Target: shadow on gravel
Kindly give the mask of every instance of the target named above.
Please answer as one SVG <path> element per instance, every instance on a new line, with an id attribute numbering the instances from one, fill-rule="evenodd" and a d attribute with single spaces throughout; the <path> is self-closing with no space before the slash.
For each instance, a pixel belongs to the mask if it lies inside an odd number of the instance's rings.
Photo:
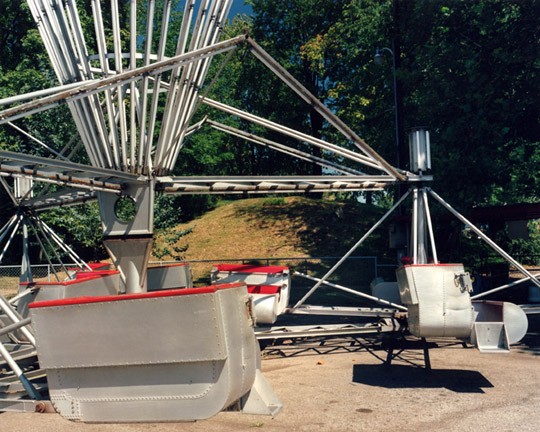
<path id="1" fill-rule="evenodd" d="M 534 355 L 540 356 L 540 314 L 535 314 L 533 315 L 528 315 L 528 329 L 527 333 L 523 339 L 519 343 L 512 347 L 512 348 L 523 352 L 527 352 Z"/>
<path id="2" fill-rule="evenodd" d="M 415 366 L 403 365 L 354 365 L 353 370 L 353 382 L 372 386 L 383 387 L 391 389 L 400 388 L 444 388 L 459 393 L 484 393 L 483 388 L 490 388 L 494 386 L 479 371 L 463 370 L 444 370 L 433 369 L 430 371 Z"/>

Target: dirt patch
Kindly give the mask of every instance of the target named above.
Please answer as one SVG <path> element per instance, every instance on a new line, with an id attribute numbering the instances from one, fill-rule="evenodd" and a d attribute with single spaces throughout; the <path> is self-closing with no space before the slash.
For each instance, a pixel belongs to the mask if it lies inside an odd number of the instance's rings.
<path id="1" fill-rule="evenodd" d="M 12 432 L 41 432 L 45 431 L 66 432 L 200 432 L 213 431 L 228 432 L 261 430 L 269 432 L 300 431 L 369 431 L 398 430 L 403 432 L 460 431 L 536 431 L 540 422 L 540 383 L 538 349 L 540 345 L 538 319 L 527 336 L 534 340 L 527 345 L 518 345 L 508 354 L 483 355 L 473 348 L 464 349 L 458 344 L 445 346 L 431 350 L 432 373 L 426 372 L 421 359 L 397 358 L 389 368 L 382 366 L 381 360 L 350 339 L 343 339 L 342 349 L 335 349 L 316 355 L 301 345 L 284 357 L 265 358 L 262 363 L 263 372 L 284 404 L 283 411 L 274 418 L 229 412 L 221 413 L 208 420 L 190 423 L 167 423 L 102 425 L 73 423 L 55 414 L 26 414 L 8 413 L 0 414 L 1 429 Z M 383 358 L 385 353 L 377 352 Z"/>

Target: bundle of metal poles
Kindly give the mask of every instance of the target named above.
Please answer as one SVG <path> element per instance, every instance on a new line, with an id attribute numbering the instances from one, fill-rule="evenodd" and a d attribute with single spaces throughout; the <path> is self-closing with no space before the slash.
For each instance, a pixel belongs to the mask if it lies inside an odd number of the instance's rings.
<path id="1" fill-rule="evenodd" d="M 28 0 L 29 5 L 49 55 L 58 79 L 65 89 L 75 84 L 116 76 L 166 59 L 167 42 L 176 39 L 176 56 L 214 45 L 218 40 L 233 0 L 186 0 L 181 26 L 178 33 L 171 35 L 172 1 L 158 2 L 164 6 L 159 11 L 154 0 L 142 1 L 131 0 L 125 11 L 121 9 L 121 2 L 110 1 L 110 10 L 104 11 L 101 1 L 91 0 L 94 29 L 93 35 L 85 34 L 75 1 Z M 173 167 L 184 140 L 188 126 L 198 102 L 198 95 L 209 68 L 211 58 L 202 56 L 187 64 L 179 64 L 167 72 L 144 76 L 138 81 L 126 79 L 97 93 L 88 93 L 82 98 L 69 99 L 68 104 L 91 162 L 93 166 L 141 174 L 156 172 L 166 172 Z M 165 107 L 159 133 L 156 129 L 161 93 L 166 93 Z M 161 24 L 156 22 L 161 16 Z"/>

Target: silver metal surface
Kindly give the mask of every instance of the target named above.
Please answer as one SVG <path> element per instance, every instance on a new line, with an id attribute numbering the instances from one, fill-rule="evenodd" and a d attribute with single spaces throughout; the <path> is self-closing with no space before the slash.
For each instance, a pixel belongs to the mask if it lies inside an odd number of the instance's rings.
<path id="1" fill-rule="evenodd" d="M 37 352 L 34 346 L 28 343 L 15 343 L 12 341 L 4 342 L 4 346 L 8 351 L 12 359 L 19 364 L 32 364 L 37 358 Z M 0 383 L 10 383 L 17 382 L 16 378 L 14 379 L 13 375 L 8 375 L 0 378 Z M 27 379 L 34 379 L 38 375 L 43 377 L 43 372 L 37 372 L 34 370 L 26 373 Z M 2 357 L 0 357 L 0 366 L 5 370 L 8 366 L 6 360 Z"/>
<path id="2" fill-rule="evenodd" d="M 334 324 L 306 325 L 276 326 L 268 328 L 263 327 L 256 330 L 255 334 L 258 340 L 268 340 L 301 338 L 342 336 L 351 335 L 375 335 L 381 333 L 385 327 L 378 324 Z"/>
<path id="3" fill-rule="evenodd" d="M 472 342 L 478 349 L 481 353 L 510 353 L 510 344 L 506 333 L 506 329 L 503 322 L 475 322 L 471 337 Z"/>
<path id="4" fill-rule="evenodd" d="M 246 265 L 227 267 L 217 265 L 212 268 L 211 275 L 211 283 L 245 283 L 248 287 L 248 291 L 252 299 L 256 324 L 258 326 L 263 325 L 272 324 L 276 321 L 278 316 L 284 313 L 289 303 L 291 285 L 291 281 L 289 268 L 285 267 L 281 267 L 277 269 L 270 266 L 254 266 Z M 272 291 L 264 293 L 255 291 L 257 286 L 273 286 Z"/>
<path id="5" fill-rule="evenodd" d="M 153 238 L 150 236 L 136 237 L 138 236 L 127 236 L 123 237 L 111 237 L 103 239 L 103 244 L 110 256 L 115 266 L 120 272 L 122 283 L 119 291 L 128 293 L 145 292 L 147 285 L 147 267 L 152 248 Z"/>
<path id="6" fill-rule="evenodd" d="M 193 286 L 191 268 L 188 263 L 181 263 L 160 267 L 149 267 L 147 270 L 147 290 L 150 291 L 180 288 L 192 288 Z"/>
<path id="7" fill-rule="evenodd" d="M 460 282 L 465 280 L 459 277 L 465 272 L 462 264 L 415 264 L 402 266 L 396 270 L 396 274 L 402 302 L 408 309 L 408 326 L 410 333 L 418 337 L 446 337 L 469 338 L 474 320 L 474 313 L 469 293 L 473 286 L 463 286 Z"/>
<path id="8" fill-rule="evenodd" d="M 488 343 L 483 339 L 488 339 L 493 342 L 495 335 L 498 342 L 502 344 L 504 349 L 508 350 L 510 344 L 514 344 L 518 342 L 526 335 L 528 327 L 528 320 L 525 311 L 520 307 L 512 303 L 497 301 L 476 301 L 472 303 L 476 313 L 474 326 L 477 327 L 473 336 L 473 342 L 477 343 L 480 350 L 480 345 Z M 500 336 L 504 331 L 504 338 L 500 340 Z M 488 324 L 498 324 L 491 326 Z"/>
<path id="9" fill-rule="evenodd" d="M 17 412 L 26 413 L 45 412 L 54 413 L 55 411 L 50 401 L 38 400 L 32 400 L 17 398 L 0 398 L 0 412 Z"/>
<path id="10" fill-rule="evenodd" d="M 428 130 L 421 128 L 414 128 L 409 134 L 409 150 L 411 171 L 416 172 L 424 172 L 431 169 L 430 135 Z"/>
<path id="11" fill-rule="evenodd" d="M 540 314 L 540 305 L 538 304 L 523 304 L 525 305 L 520 305 L 521 308 L 527 315 Z"/>
<path id="12" fill-rule="evenodd" d="M 381 318 L 391 318 L 395 316 L 397 311 L 396 309 L 384 308 L 355 307 L 335 306 L 304 305 L 303 305 L 286 311 L 287 313 L 303 315 L 317 315 L 340 316 L 376 317 Z"/>
<path id="13" fill-rule="evenodd" d="M 171 296 L 158 296 L 154 293 L 141 295 L 132 299 L 103 300 L 97 303 L 87 303 L 31 308 L 33 322 L 37 329 L 40 363 L 47 371 L 51 400 L 58 411 L 66 418 L 85 421 L 186 421 L 207 418 L 224 409 L 247 394 L 254 384 L 258 360 L 258 350 L 248 309 L 248 298 L 245 286 L 236 285 L 209 293 L 175 294 Z M 271 393 L 268 401 L 277 399 Z"/>
<path id="14" fill-rule="evenodd" d="M 8 366 L 18 378 L 24 389 L 30 398 L 37 400 L 41 400 L 41 396 L 32 384 L 27 378 L 22 370 L 17 363 L 12 357 L 10 353 L 0 340 L 0 356 L 4 359 Z"/>
<path id="15" fill-rule="evenodd" d="M 2 327 L 0 325 L 0 336 L 2 336 L 12 332 L 32 323 L 30 318 L 25 318 L 18 322 Z"/>
<path id="16" fill-rule="evenodd" d="M 82 297 L 93 297 L 117 295 L 119 293 L 120 279 L 118 272 L 111 272 L 110 274 L 102 275 L 98 277 L 92 277 L 77 279 L 69 281 L 49 282 L 36 282 L 37 292 L 35 296 L 28 301 L 42 301 L 64 299 Z M 18 307 L 21 307 L 20 301 Z"/>
<path id="17" fill-rule="evenodd" d="M 15 167 L 30 167 L 37 171 L 45 173 L 50 172 L 57 176 L 60 173 L 67 177 L 67 176 L 75 178 L 79 177 L 84 178 L 92 177 L 104 179 L 112 179 L 136 182 L 141 176 L 135 174 L 120 172 L 116 170 L 94 166 L 90 166 L 63 160 L 48 158 L 3 150 L 0 150 L 0 159 L 5 159 L 10 162 L 5 164 L 7 166 L 11 165 Z M 18 162 L 21 164 L 16 164 Z"/>
<path id="18" fill-rule="evenodd" d="M 20 330 L 28 341 L 35 346 L 35 339 L 33 334 L 31 330 L 24 325 L 20 325 L 21 322 L 23 322 L 23 318 L 5 298 L 0 294 L 0 309 L 11 322 L 12 323 L 20 326 Z"/>
<path id="19" fill-rule="evenodd" d="M 252 194 L 263 193 L 295 193 L 368 190 L 381 190 L 390 185 L 392 181 L 385 178 L 379 179 L 356 179 L 349 176 L 314 176 L 294 177 L 280 176 L 282 177 L 240 178 L 231 177 L 197 178 L 157 178 L 164 192 L 175 194 L 223 194 L 248 193 Z"/>

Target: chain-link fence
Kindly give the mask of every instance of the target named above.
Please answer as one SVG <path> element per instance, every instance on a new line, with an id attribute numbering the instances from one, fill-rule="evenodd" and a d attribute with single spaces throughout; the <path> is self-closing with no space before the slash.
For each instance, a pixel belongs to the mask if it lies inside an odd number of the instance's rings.
<path id="1" fill-rule="evenodd" d="M 77 267 L 77 265 L 73 263 L 69 264 L 56 264 L 52 265 L 46 264 L 34 265 L 30 266 L 32 277 L 35 282 L 62 280 L 67 277 L 66 269 L 69 268 Z M 21 266 L 0 266 L 0 294 L 8 297 L 16 293 L 18 289 L 21 272 Z"/>
<path id="2" fill-rule="evenodd" d="M 247 258 L 223 260 L 205 260 L 189 261 L 193 275 L 194 285 L 199 286 L 210 284 L 210 273 L 213 265 L 221 263 L 229 263 L 288 266 L 291 270 L 292 279 L 291 302 L 298 300 L 316 283 L 301 276 L 295 276 L 294 271 L 317 278 L 322 278 L 342 257 L 328 257 L 291 257 L 269 258 Z M 383 264 L 374 256 L 350 256 L 342 263 L 329 278 L 329 282 L 368 293 L 371 281 L 377 277 L 382 277 L 386 280 L 393 280 L 396 266 L 392 264 Z M 321 285 L 309 303 L 340 305 L 349 305 L 353 299 L 356 304 L 359 297 Z M 31 265 L 33 280 L 37 282 L 63 280 L 68 277 L 64 269 L 76 267 L 75 263 L 63 265 Z M 0 294 L 10 297 L 18 291 L 21 266 L 0 266 Z M 149 266 L 158 266 L 176 263 L 169 261 L 149 262 Z"/>
<path id="3" fill-rule="evenodd" d="M 199 285 L 208 285 L 210 281 L 210 272 L 213 265 L 221 263 L 255 264 L 259 265 L 284 266 L 289 267 L 292 275 L 291 288 L 291 303 L 296 303 L 316 282 L 295 274 L 297 272 L 321 279 L 342 257 L 326 256 L 328 257 L 304 257 L 252 258 L 221 260 L 205 260 L 189 261 L 192 269 L 194 284 Z M 376 256 L 351 256 L 346 259 L 333 273 L 328 279 L 329 282 L 366 293 L 370 292 L 369 284 L 377 277 L 381 277 L 387 280 L 395 280 L 395 273 L 396 265 L 380 263 Z M 339 306 L 354 305 L 359 305 L 359 297 L 323 285 L 310 298 L 307 303 Z M 167 264 L 163 262 L 154 264 Z"/>

